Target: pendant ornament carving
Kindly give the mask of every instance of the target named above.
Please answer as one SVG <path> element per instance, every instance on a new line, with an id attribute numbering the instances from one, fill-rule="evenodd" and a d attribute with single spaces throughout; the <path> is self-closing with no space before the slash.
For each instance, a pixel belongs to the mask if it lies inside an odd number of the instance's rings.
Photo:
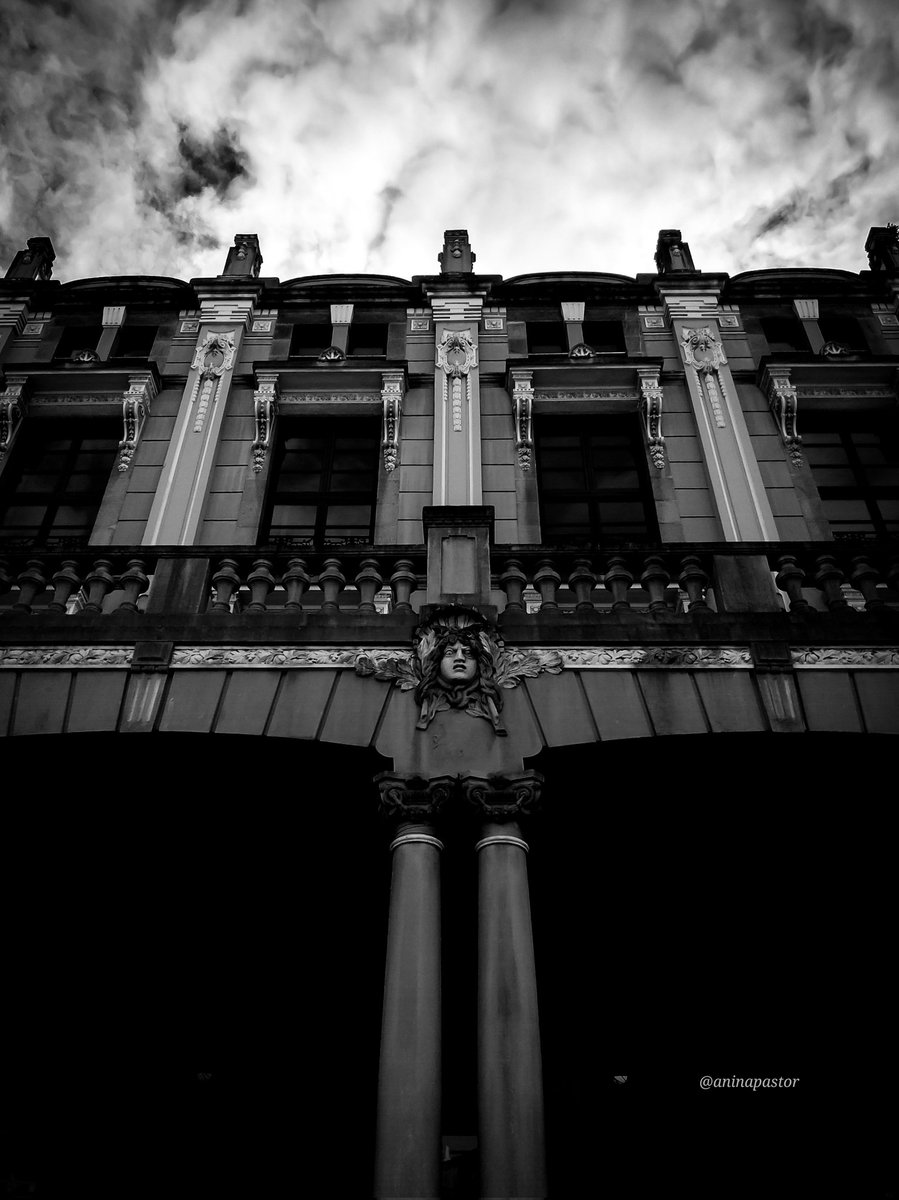
<path id="1" fill-rule="evenodd" d="M 546 672 L 556 674 L 562 670 L 562 656 L 555 650 L 507 650 L 499 636 L 476 611 L 458 606 L 440 606 L 416 629 L 414 650 L 410 653 L 361 652 L 356 658 L 355 673 L 392 683 L 403 691 L 412 691 L 420 707 L 416 729 L 426 730 L 438 712 L 454 709 L 488 720 L 499 737 L 507 734 L 500 717 L 503 704 L 502 690 L 517 687 L 523 679 Z"/>
<path id="2" fill-rule="evenodd" d="M 698 385 L 703 393 L 716 426 L 723 429 L 726 425 L 723 406 L 724 388 L 719 367 L 726 364 L 727 360 L 719 339 L 710 327 L 706 326 L 698 329 L 685 329 L 681 336 L 682 348 L 686 364 L 695 370 Z"/>
<path id="3" fill-rule="evenodd" d="M 436 353 L 436 365 L 444 371 L 443 386 L 443 394 L 444 404 L 448 404 L 451 390 L 453 432 L 463 432 L 463 399 L 467 398 L 468 377 L 471 369 L 477 366 L 477 347 L 473 344 L 470 332 L 466 330 L 458 331 L 444 329 Z"/>
<path id="4" fill-rule="evenodd" d="M 512 386 L 513 416 L 515 433 L 515 443 L 519 466 L 523 472 L 529 472 L 532 466 L 533 444 L 532 419 L 534 396 L 531 371 L 513 370 L 511 374 Z"/>
<path id="5" fill-rule="evenodd" d="M 220 333 L 207 331 L 204 341 L 196 347 L 191 367 L 198 372 L 190 398 L 190 406 L 197 402 L 194 427 L 194 432 L 202 432 L 203 427 L 208 410 L 215 401 L 219 390 L 222 375 L 232 367 L 235 353 L 234 332 Z"/>
<path id="6" fill-rule="evenodd" d="M 800 437 L 797 430 L 798 393 L 791 381 L 788 368 L 781 373 L 768 367 L 768 397 L 770 406 L 779 426 L 782 438 L 793 467 L 800 467 L 803 462 Z"/>
<path id="7" fill-rule="evenodd" d="M 279 382 L 277 375 L 258 375 L 257 380 L 257 387 L 254 393 L 255 438 L 252 446 L 253 464 L 253 471 L 258 474 L 262 470 L 269 447 L 278 410 Z"/>

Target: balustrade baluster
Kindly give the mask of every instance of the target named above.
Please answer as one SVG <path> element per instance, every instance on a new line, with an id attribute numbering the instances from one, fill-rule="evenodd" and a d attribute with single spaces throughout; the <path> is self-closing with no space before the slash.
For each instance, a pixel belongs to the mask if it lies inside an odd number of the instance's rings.
<path id="1" fill-rule="evenodd" d="M 865 610 L 870 611 L 884 607 L 884 600 L 878 590 L 878 584 L 881 579 L 881 573 L 867 555 L 860 555 L 852 559 L 851 582 L 861 593 L 865 601 Z"/>
<path id="2" fill-rule="evenodd" d="M 212 582 L 215 592 L 215 598 L 211 606 L 211 611 L 217 613 L 230 613 L 232 600 L 240 588 L 241 581 L 237 569 L 238 563 L 234 560 L 227 558 L 221 561 L 218 571 L 213 575 Z"/>
<path id="3" fill-rule="evenodd" d="M 44 564 L 42 560 L 33 559 L 27 561 L 25 570 L 18 575 L 17 580 L 19 587 L 19 596 L 17 601 L 12 607 L 15 611 L 32 612 L 31 605 L 36 596 L 44 591 L 47 585 L 47 580 L 43 573 Z"/>
<path id="4" fill-rule="evenodd" d="M 54 586 L 54 596 L 48 607 L 48 611 L 56 613 L 66 613 L 70 597 L 79 587 L 81 582 L 77 562 L 73 560 L 65 560 L 51 578 Z"/>
<path id="5" fill-rule="evenodd" d="M 842 593 L 842 585 L 845 579 L 845 573 L 837 563 L 834 557 L 830 555 L 824 555 L 817 558 L 816 563 L 815 583 L 823 593 L 827 607 L 832 611 L 847 611 L 851 609 Z"/>
<path id="6" fill-rule="evenodd" d="M 115 579 L 111 571 L 112 563 L 108 560 L 95 560 L 92 570 L 85 577 L 84 584 L 87 589 L 87 598 L 83 611 L 96 612 L 102 612 L 104 600 L 115 585 Z"/>
<path id="7" fill-rule="evenodd" d="M 128 561 L 126 569 L 119 578 L 118 582 L 123 591 L 123 598 L 117 606 L 117 611 L 126 611 L 139 612 L 138 599 L 147 589 L 149 585 L 149 579 L 145 571 L 145 563 L 141 560 L 133 559 Z"/>
<path id="8" fill-rule="evenodd" d="M 597 579 L 589 559 L 581 558 L 575 560 L 574 567 L 568 579 L 568 585 L 576 596 L 576 610 L 594 610 L 592 595 Z"/>
<path id="9" fill-rule="evenodd" d="M 372 557 L 361 561 L 359 570 L 354 581 L 359 591 L 360 597 L 358 608 L 359 612 L 376 612 L 374 597 L 382 586 L 383 578 L 380 572 L 378 561 Z"/>
<path id="10" fill-rule="evenodd" d="M 540 611 L 558 608 L 556 597 L 557 591 L 561 581 L 561 576 L 556 572 L 551 559 L 543 559 L 538 562 L 533 581 L 535 587 L 541 595 L 541 606 Z"/>
<path id="11" fill-rule="evenodd" d="M 272 570 L 272 564 L 269 560 L 260 559 L 253 562 L 252 569 L 247 578 L 247 583 L 250 590 L 250 601 L 247 607 L 246 612 L 262 612 L 266 610 L 268 596 L 275 586 L 275 579 Z"/>
<path id="12" fill-rule="evenodd" d="M 807 574 L 798 563 L 794 555 L 784 555 L 778 558 L 778 569 L 775 579 L 776 586 L 787 594 L 789 601 L 789 612 L 806 612 L 813 611 L 812 607 L 803 595 L 802 586 Z"/>
<path id="13" fill-rule="evenodd" d="M 303 606 L 302 602 L 303 596 L 310 584 L 310 577 L 307 571 L 307 564 L 305 560 L 300 558 L 291 558 L 288 563 L 288 570 L 283 574 L 282 583 L 285 589 L 287 598 L 284 606 L 286 610 L 297 611 L 302 610 Z"/>
<path id="14" fill-rule="evenodd" d="M 633 573 L 628 569 L 625 558 L 621 556 L 613 556 L 608 560 L 607 569 L 604 575 L 604 584 L 612 597 L 612 610 L 630 609 L 629 591 L 634 579 Z"/>
<path id="15" fill-rule="evenodd" d="M 411 611 L 410 596 L 417 589 L 418 580 L 414 571 L 412 561 L 407 559 L 401 559 L 396 562 L 389 582 L 393 593 L 393 610 L 404 612 Z"/>
<path id="16" fill-rule="evenodd" d="M 667 612 L 666 592 L 670 579 L 670 575 L 661 556 L 651 555 L 644 560 L 644 569 L 641 575 L 640 580 L 649 595 L 649 612 Z"/>
<path id="17" fill-rule="evenodd" d="M 323 594 L 323 600 L 321 606 L 322 611 L 334 611 L 339 610 L 339 595 L 346 582 L 345 577 L 342 573 L 340 560 L 335 558 L 329 558 L 324 561 L 318 578 L 318 582 Z"/>
<path id="18" fill-rule="evenodd" d="M 499 577 L 499 583 L 506 596 L 505 611 L 523 611 L 525 607 L 522 597 L 527 584 L 527 577 L 522 568 L 520 560 L 514 559 L 507 559 L 503 573 Z"/>
<path id="19" fill-rule="evenodd" d="M 710 580 L 698 556 L 688 555 L 681 560 L 681 571 L 678 581 L 682 589 L 687 593 L 690 612 L 697 610 L 701 611 L 709 609 L 706 597 L 706 593 Z"/>
<path id="20" fill-rule="evenodd" d="M 13 577 L 9 572 L 7 560 L 0 560 L 0 596 L 9 591 L 13 582 Z"/>

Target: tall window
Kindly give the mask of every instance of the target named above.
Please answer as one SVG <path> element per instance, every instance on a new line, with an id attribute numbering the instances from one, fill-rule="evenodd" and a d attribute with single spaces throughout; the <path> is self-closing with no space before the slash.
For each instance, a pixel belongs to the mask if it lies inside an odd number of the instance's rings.
<path id="1" fill-rule="evenodd" d="M 116 457 L 121 435 L 121 423 L 115 419 L 89 419 L 67 420 L 27 419 L 19 431 L 9 464 L 0 477 L 0 531 L 4 537 L 28 539 L 40 543 L 59 538 L 86 539 L 91 533 Z"/>
<path id="2" fill-rule="evenodd" d="M 332 345 L 332 326 L 329 308 L 308 309 L 302 312 L 292 330 L 289 352 L 289 357 L 316 357 Z"/>
<path id="3" fill-rule="evenodd" d="M 271 539 L 287 538 L 309 545 L 368 543 L 373 536 L 380 440 L 380 423 L 378 419 L 350 417 L 333 419 L 313 418 L 282 421 L 280 439 L 273 464 L 274 479 L 264 526 L 266 536 Z"/>
<path id="4" fill-rule="evenodd" d="M 645 458 L 636 418 L 629 415 L 538 418 L 535 431 L 537 472 L 540 497 L 542 534 L 544 543 L 587 545 L 656 539 L 657 527 L 650 485 L 645 466 Z"/>
<path id="5" fill-rule="evenodd" d="M 528 352 L 532 355 L 552 354 L 556 355 L 568 353 L 568 340 L 566 326 L 564 321 L 538 320 L 527 320 L 526 325 Z"/>
<path id="6" fill-rule="evenodd" d="M 835 539 L 899 537 L 899 421 L 895 418 L 867 418 L 863 415 L 837 417 L 824 414 L 809 414 L 803 420 L 802 437 L 804 450 Z"/>

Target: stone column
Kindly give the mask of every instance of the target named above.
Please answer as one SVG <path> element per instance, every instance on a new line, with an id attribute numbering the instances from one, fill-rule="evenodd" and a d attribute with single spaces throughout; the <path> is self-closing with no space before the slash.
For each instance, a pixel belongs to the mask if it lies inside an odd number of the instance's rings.
<path id="1" fill-rule="evenodd" d="M 514 776 L 483 779 L 465 776 L 461 782 L 468 800 L 479 810 L 483 826 L 476 848 L 479 858 L 478 1030 L 478 1092 L 481 1195 L 485 1200 L 536 1200 L 547 1195 L 545 1155 L 542 1066 L 535 966 L 526 861 L 527 845 L 521 836 L 519 817 L 537 805 L 542 777 L 530 770 Z"/>
<path id="2" fill-rule="evenodd" d="M 433 822 L 455 787 L 453 777 L 426 779 L 387 773 L 377 776 L 383 814 L 395 823 L 392 869 L 379 1074 L 374 1194 L 377 1200 L 424 1200 L 440 1196 L 441 1124 L 441 1026 L 440 853 L 443 845 L 435 835 Z"/>

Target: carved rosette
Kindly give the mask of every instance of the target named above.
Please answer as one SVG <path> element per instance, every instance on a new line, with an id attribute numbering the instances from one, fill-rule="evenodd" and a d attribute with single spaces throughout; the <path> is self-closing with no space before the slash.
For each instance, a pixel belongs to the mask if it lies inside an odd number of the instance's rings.
<path id="1" fill-rule="evenodd" d="M 8 376 L 4 390 L 0 395 L 0 462 L 10 448 L 18 431 L 25 408 L 28 380 L 26 376 Z"/>
<path id="2" fill-rule="evenodd" d="M 430 779 L 414 776 L 385 772 L 375 777 L 380 793 L 379 813 L 384 817 L 395 822 L 432 822 L 453 796 L 457 785 L 456 779 L 451 776 L 443 776 Z"/>
<path id="3" fill-rule="evenodd" d="M 539 806 L 543 776 L 532 770 L 513 775 L 493 775 L 486 777 L 464 776 L 459 780 L 465 800 L 478 810 L 483 819 L 491 822 L 517 820 L 522 816 L 533 813 Z"/>
<path id="4" fill-rule="evenodd" d="M 398 461 L 400 424 L 404 391 L 404 377 L 402 371 L 382 373 L 382 387 L 381 391 L 382 407 L 382 444 L 385 471 L 391 472 L 396 469 Z"/>
<path id="5" fill-rule="evenodd" d="M 253 469 L 255 473 L 261 472 L 271 441 L 274 426 L 278 411 L 279 389 L 279 380 L 277 375 L 266 375 L 258 374 L 257 379 L 257 387 L 254 393 L 254 405 L 255 437 L 252 445 Z"/>
<path id="6" fill-rule="evenodd" d="M 643 415 L 650 456 L 653 466 L 660 470 L 665 468 L 665 443 L 661 431 L 661 420 L 663 396 L 658 373 L 640 371 L 640 375 L 641 411 Z"/>
<path id="7" fill-rule="evenodd" d="M 129 469 L 146 419 L 150 411 L 152 401 L 156 394 L 156 385 L 152 375 L 147 373 L 129 377 L 129 385 L 123 396 L 123 437 L 119 443 L 120 455 L 118 469 L 121 473 Z"/>
<path id="8" fill-rule="evenodd" d="M 222 375 L 232 367 L 235 353 L 234 332 L 219 333 L 207 331 L 204 341 L 196 347 L 191 367 L 198 372 L 190 398 L 190 405 L 197 403 L 194 428 L 194 432 L 202 432 L 203 427 L 208 410 L 217 397 Z"/>
<path id="9" fill-rule="evenodd" d="M 466 330 L 460 331 L 444 329 L 436 353 L 436 365 L 443 370 L 443 397 L 445 405 L 450 402 L 450 384 L 451 390 L 453 432 L 463 432 L 463 399 L 466 395 L 467 381 L 471 368 L 477 366 L 477 347 L 473 344 L 470 332 Z"/>
<path id="10" fill-rule="evenodd" d="M 532 420 L 534 396 L 534 390 L 532 382 L 533 371 L 513 370 L 511 374 L 512 386 L 513 417 L 515 434 L 515 443 L 519 466 L 524 473 L 531 470 L 533 454 L 533 441 Z"/>
<path id="11" fill-rule="evenodd" d="M 724 428 L 726 424 L 723 405 L 724 387 L 719 368 L 727 362 L 721 343 L 716 334 L 710 327 L 706 326 L 698 329 L 684 329 L 681 336 L 682 348 L 686 364 L 694 369 L 698 385 L 704 395 L 710 412 L 717 427 Z"/>
<path id="12" fill-rule="evenodd" d="M 797 431 L 798 393 L 790 378 L 789 369 L 778 371 L 769 367 L 767 373 L 767 387 L 769 404 L 778 423 L 783 441 L 793 465 L 797 467 L 802 465 L 801 439 Z"/>

